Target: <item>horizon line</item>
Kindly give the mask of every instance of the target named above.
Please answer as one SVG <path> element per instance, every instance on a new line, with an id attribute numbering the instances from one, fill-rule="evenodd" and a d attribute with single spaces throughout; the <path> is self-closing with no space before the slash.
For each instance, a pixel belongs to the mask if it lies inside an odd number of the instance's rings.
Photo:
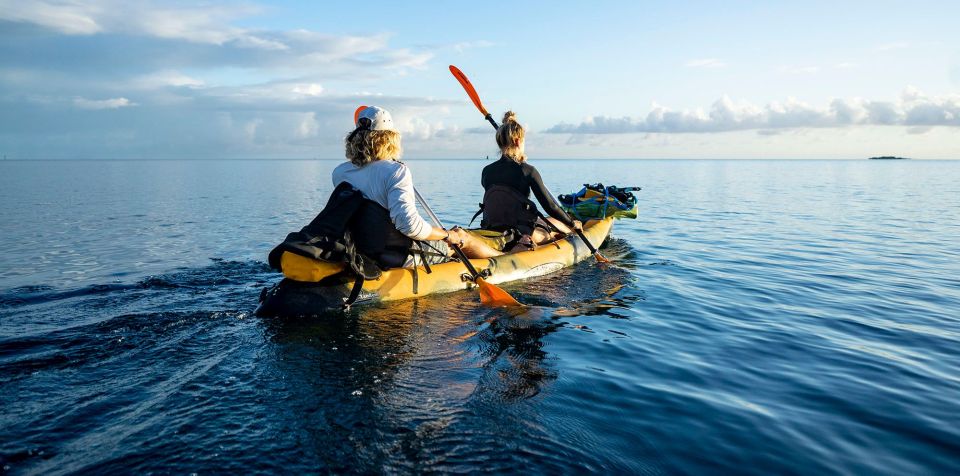
<path id="1" fill-rule="evenodd" d="M 10 158 L 5 157 L 0 162 L 41 162 L 64 161 L 345 161 L 345 158 L 271 158 L 267 157 L 213 158 L 91 158 L 87 157 L 79 158 Z M 615 161 L 630 161 L 647 160 L 656 161 L 661 160 L 718 161 L 856 161 L 873 160 L 869 157 L 859 158 L 777 158 L 773 157 L 755 158 L 719 158 L 697 157 L 625 158 L 594 158 L 588 157 L 568 158 L 544 157 L 533 159 L 533 161 L 563 161 L 592 160 Z M 492 159 L 456 157 L 435 158 L 406 158 L 405 161 L 443 161 L 456 160 L 485 162 L 498 159 Z M 956 161 L 960 158 L 904 158 L 896 161 Z"/>

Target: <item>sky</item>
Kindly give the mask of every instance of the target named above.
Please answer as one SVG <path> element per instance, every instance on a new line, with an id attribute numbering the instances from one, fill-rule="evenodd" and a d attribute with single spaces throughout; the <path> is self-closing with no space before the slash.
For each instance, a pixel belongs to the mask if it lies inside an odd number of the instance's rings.
<path id="1" fill-rule="evenodd" d="M 388 108 L 402 133 L 405 158 L 481 158 L 497 154 L 492 130 L 447 70 L 454 63 L 472 80 L 488 110 L 498 119 L 510 108 L 528 129 L 527 155 L 542 158 L 683 158 L 858 159 L 882 154 L 924 159 L 960 159 L 960 2 L 813 1 L 791 2 L 542 2 L 536 1 L 434 2 L 139 1 L 123 0 L 55 1 L 0 0 L 0 153 L 11 159 L 75 159 L 343 158 L 343 138 L 352 128 L 353 111 L 361 104 Z"/>

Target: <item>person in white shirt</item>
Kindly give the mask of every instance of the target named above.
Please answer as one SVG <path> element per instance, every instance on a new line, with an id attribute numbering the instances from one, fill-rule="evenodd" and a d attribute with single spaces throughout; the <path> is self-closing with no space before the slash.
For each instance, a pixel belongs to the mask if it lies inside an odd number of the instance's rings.
<path id="1" fill-rule="evenodd" d="M 386 229 L 374 218 L 364 218 L 360 220 L 366 229 L 351 230 L 362 252 L 370 252 L 363 249 L 364 245 L 372 240 L 374 244 L 365 247 L 380 249 L 384 246 L 397 250 L 410 247 L 414 241 L 423 242 L 431 252 L 426 255 L 428 263 L 446 262 L 453 252 L 446 244 L 457 244 L 469 258 L 485 258 L 502 254 L 458 227 L 448 230 L 432 225 L 422 218 L 416 207 L 416 200 L 411 172 L 407 166 L 398 160 L 402 153 L 400 133 L 395 129 L 391 115 L 385 110 L 376 106 L 360 107 L 355 115 L 356 128 L 345 140 L 346 157 L 348 161 L 337 166 L 331 175 L 334 186 L 347 182 L 362 193 L 363 197 L 383 207 L 381 222 L 389 215 L 390 229 Z M 414 253 L 405 256 L 402 266 L 406 267 L 421 263 L 423 255 Z M 382 234 L 387 236 L 364 236 L 364 232 Z M 395 265 L 400 263 L 393 259 Z"/>

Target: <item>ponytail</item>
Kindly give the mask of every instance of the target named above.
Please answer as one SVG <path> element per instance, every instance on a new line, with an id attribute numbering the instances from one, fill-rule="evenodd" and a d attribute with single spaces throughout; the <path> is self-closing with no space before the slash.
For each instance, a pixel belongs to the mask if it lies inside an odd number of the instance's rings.
<path id="1" fill-rule="evenodd" d="M 502 155 L 511 159 L 518 163 L 523 163 L 526 159 L 523 144 L 525 136 L 525 131 L 523 127 L 516 119 L 516 114 L 512 111 L 508 111 L 504 114 L 502 122 L 496 133 L 496 140 Z"/>

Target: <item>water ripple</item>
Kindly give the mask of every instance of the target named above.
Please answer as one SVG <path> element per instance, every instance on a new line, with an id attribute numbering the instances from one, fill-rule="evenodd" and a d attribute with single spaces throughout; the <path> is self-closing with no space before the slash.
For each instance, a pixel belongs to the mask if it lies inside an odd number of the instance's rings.
<path id="1" fill-rule="evenodd" d="M 0 257 L 0 466 L 12 473 L 194 473 L 211 472 L 432 473 L 495 472 L 667 474 L 955 474 L 960 472 L 960 269 L 958 163 L 871 164 L 858 162 L 676 161 L 538 161 L 538 167 L 557 190 L 578 189 L 587 170 L 596 181 L 643 185 L 640 220 L 618 222 L 603 252 L 615 261 L 605 266 L 589 261 L 543 278 L 503 286 L 528 306 L 523 312 L 483 308 L 470 291 L 366 307 L 309 318 L 252 319 L 259 290 L 279 279 L 262 261 L 270 246 L 310 219 L 332 188 L 327 179 L 335 162 L 67 162 L 51 173 L 28 163 L 2 164 L 0 221 L 5 232 Z M 466 221 L 475 201 L 467 191 L 478 187 L 474 175 L 484 162 L 410 161 L 419 186 L 450 223 Z M 63 190 L 63 199 L 51 201 L 38 190 Z M 80 176 L 90 188 L 71 186 Z"/>

